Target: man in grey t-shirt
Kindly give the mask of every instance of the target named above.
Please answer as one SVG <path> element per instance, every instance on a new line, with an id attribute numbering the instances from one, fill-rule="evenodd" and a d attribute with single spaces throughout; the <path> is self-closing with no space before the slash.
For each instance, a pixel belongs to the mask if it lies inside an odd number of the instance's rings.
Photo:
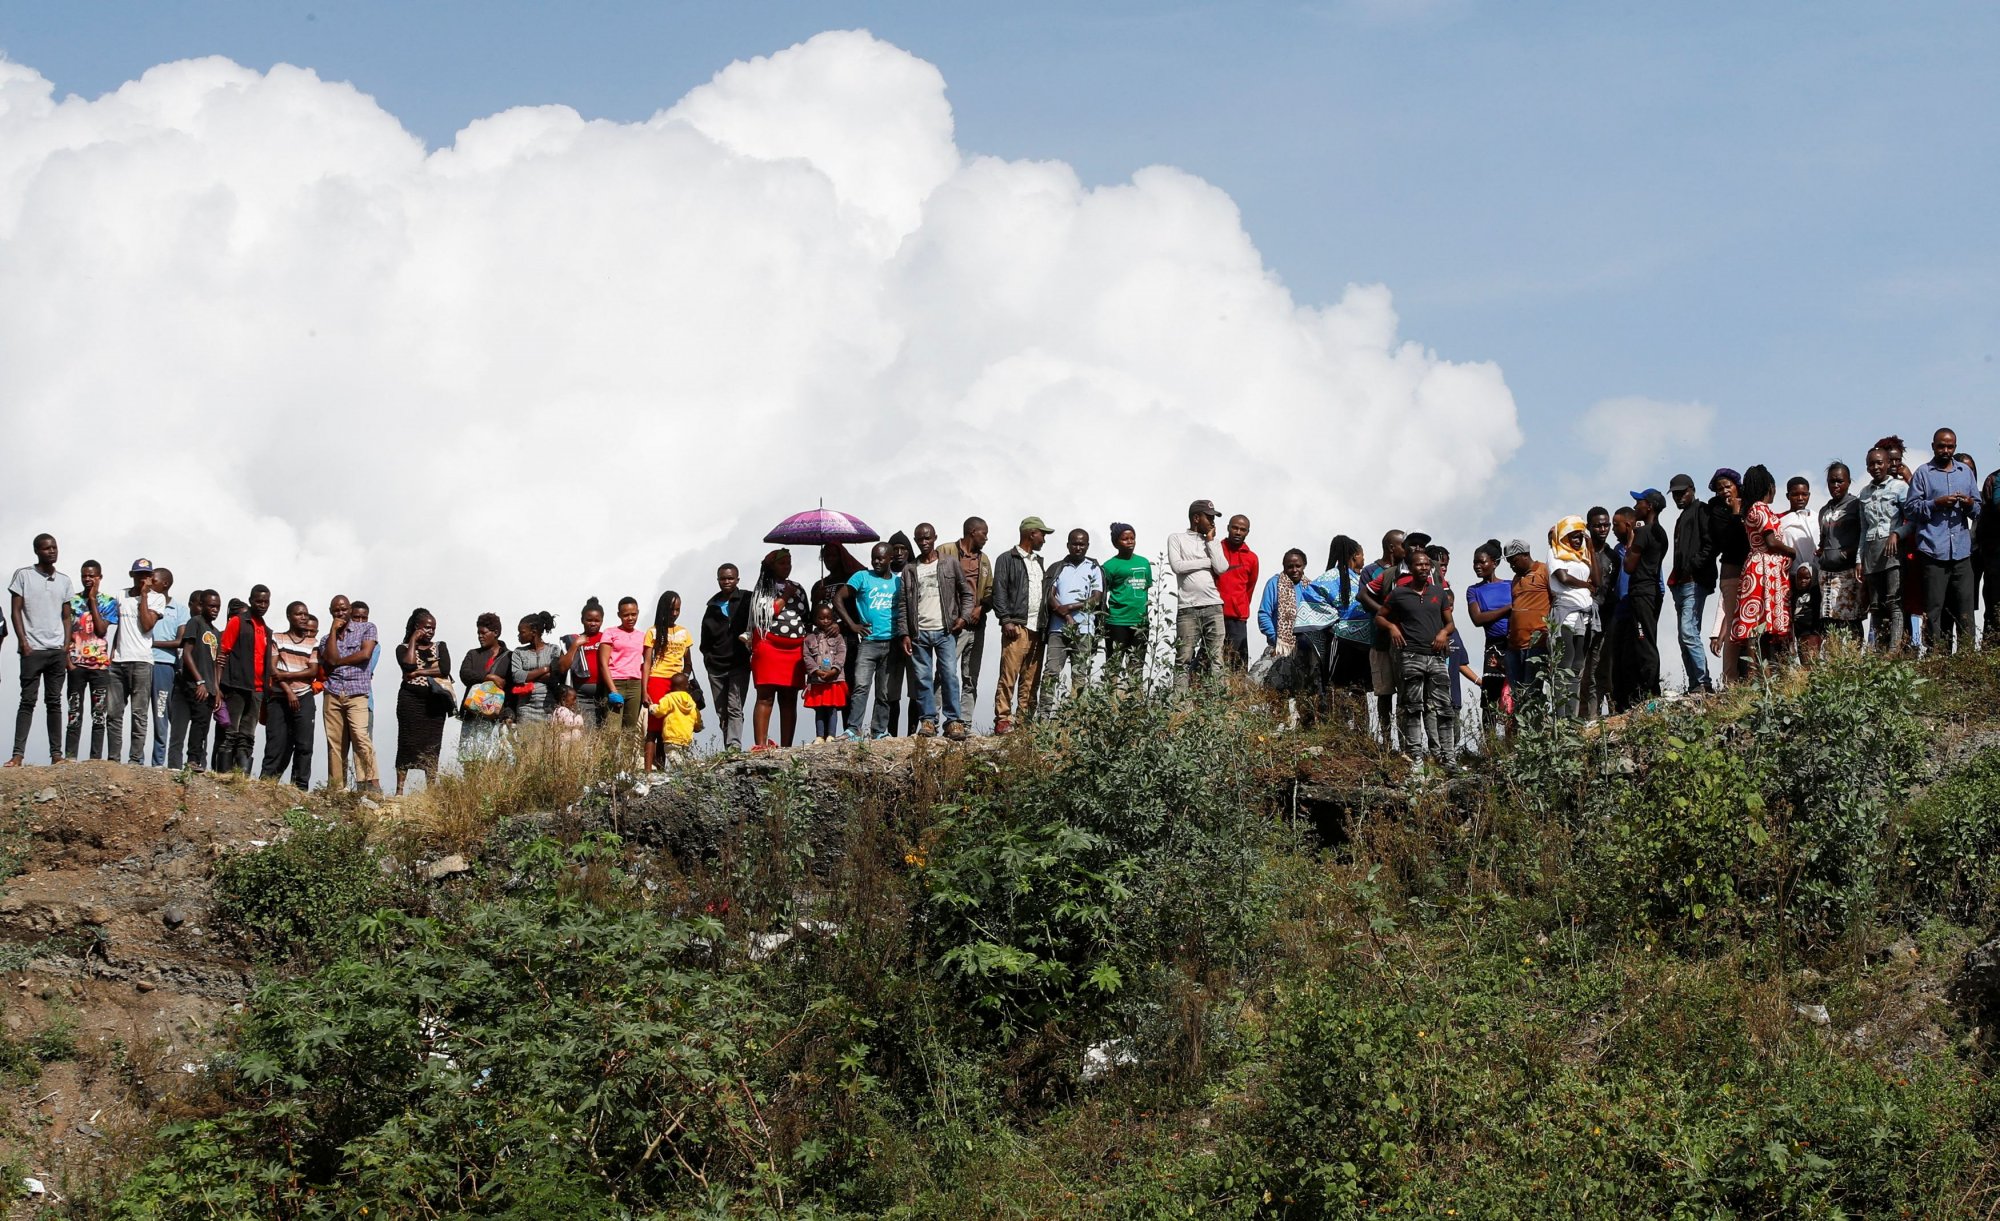
<path id="1" fill-rule="evenodd" d="M 38 681 L 43 685 L 51 763 L 62 761 L 62 691 L 66 680 L 68 644 L 72 627 L 70 600 L 74 592 L 70 578 L 54 570 L 59 548 L 53 535 L 41 534 L 33 540 L 36 564 L 16 570 L 9 583 L 10 620 L 17 642 L 22 690 L 12 754 L 5 767 L 22 766 Z"/>

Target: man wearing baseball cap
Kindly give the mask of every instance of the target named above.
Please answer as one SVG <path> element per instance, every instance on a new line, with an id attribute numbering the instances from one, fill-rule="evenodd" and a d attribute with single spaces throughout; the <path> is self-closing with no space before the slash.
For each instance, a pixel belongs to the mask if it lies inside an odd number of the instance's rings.
<path id="1" fill-rule="evenodd" d="M 1626 613 L 1617 622 L 1614 703 L 1621 711 L 1660 694 L 1660 656 L 1658 646 L 1658 627 L 1662 597 L 1662 569 L 1668 554 L 1669 538 L 1657 521 L 1667 499 L 1656 487 L 1632 492 L 1634 520 L 1623 563 L 1627 578 Z"/>
<path id="2" fill-rule="evenodd" d="M 1199 499 L 1188 507 L 1189 530 L 1169 535 L 1165 556 L 1178 584 L 1177 651 L 1176 688 L 1185 690 L 1197 671 L 1214 680 L 1223 674 L 1225 628 L 1222 598 L 1216 579 L 1229 570 L 1229 559 L 1220 542 L 1215 526 L 1218 510 L 1211 500 Z"/>
<path id="3" fill-rule="evenodd" d="M 1002 628 L 1002 647 L 998 681 L 994 699 L 994 734 L 1010 733 L 1017 708 L 1024 717 L 1033 715 L 1039 678 L 1042 644 L 1048 615 L 1044 563 L 1039 553 L 1049 532 L 1046 524 L 1039 516 L 1028 516 L 1019 523 L 1019 544 L 993 561 L 993 610 Z"/>
<path id="4" fill-rule="evenodd" d="M 1668 582 L 1676 612 L 1678 641 L 1688 691 L 1713 691 L 1702 641 L 1703 615 L 1707 599 L 1714 593 L 1717 574 L 1715 546 L 1710 533 L 1710 516 L 1690 475 L 1683 473 L 1674 475 L 1667 490 L 1679 512 L 1672 533 L 1672 562 Z"/>
<path id="5" fill-rule="evenodd" d="M 147 753 L 147 729 L 152 724 L 153 628 L 166 609 L 166 597 L 153 588 L 154 565 L 147 558 L 136 559 L 130 567 L 131 587 L 118 599 L 119 615 L 111 659 L 111 679 L 105 716 L 107 728 L 107 760 L 118 761 L 124 736 L 122 723 L 129 705 L 131 737 L 129 763 L 142 764 Z"/>

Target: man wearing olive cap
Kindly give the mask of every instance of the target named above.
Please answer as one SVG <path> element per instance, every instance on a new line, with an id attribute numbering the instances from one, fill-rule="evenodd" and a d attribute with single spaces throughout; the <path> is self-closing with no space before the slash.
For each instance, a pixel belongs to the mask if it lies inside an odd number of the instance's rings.
<path id="1" fill-rule="evenodd" d="M 1222 600 L 1215 578 L 1228 571 L 1230 561 L 1218 538 L 1215 523 L 1218 512 L 1212 500 L 1195 500 L 1188 508 L 1189 529 L 1169 536 L 1165 556 L 1178 584 L 1177 651 L 1176 688 L 1185 689 L 1197 671 L 1212 680 L 1222 677 L 1225 630 Z"/>
<path id="2" fill-rule="evenodd" d="M 1039 554 L 1049 529 L 1039 516 L 1028 516 L 1019 523 L 1019 544 L 993 561 L 993 610 L 1002 627 L 1002 650 L 997 688 L 994 697 L 994 734 L 1009 733 L 1017 707 L 1024 716 L 1033 714 L 1047 614 L 1043 560 Z"/>

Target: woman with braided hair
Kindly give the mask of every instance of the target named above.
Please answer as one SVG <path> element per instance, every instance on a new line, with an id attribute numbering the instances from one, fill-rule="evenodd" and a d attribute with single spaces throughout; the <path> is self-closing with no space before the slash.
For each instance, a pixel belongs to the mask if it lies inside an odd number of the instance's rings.
<path id="1" fill-rule="evenodd" d="M 808 629 L 808 602 L 805 590 L 791 579 L 791 554 L 787 548 L 778 548 L 764 557 L 751 603 L 751 671 L 757 694 L 752 716 L 753 752 L 768 749 L 774 745 L 768 734 L 774 706 L 779 712 L 781 741 L 787 748 L 793 744 L 797 724 L 799 691 L 804 685 L 803 645 Z"/>

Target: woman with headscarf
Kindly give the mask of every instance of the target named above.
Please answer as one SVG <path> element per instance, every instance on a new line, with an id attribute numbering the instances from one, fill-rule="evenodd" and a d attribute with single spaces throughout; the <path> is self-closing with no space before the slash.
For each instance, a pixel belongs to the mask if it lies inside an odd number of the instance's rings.
<path id="1" fill-rule="evenodd" d="M 1586 519 L 1573 515 L 1562 518 L 1551 531 L 1552 560 L 1549 567 L 1553 643 L 1561 660 L 1551 671 L 1553 711 L 1558 716 L 1574 719 L 1577 715 L 1582 670 L 1588 655 L 1586 644 L 1591 633 L 1600 629 L 1596 598 L 1597 550 L 1591 543 Z"/>
<path id="2" fill-rule="evenodd" d="M 799 690 L 804 685 L 803 642 L 809 627 L 809 605 L 805 590 L 791 579 L 791 553 L 780 547 L 764 556 L 751 603 L 751 670 L 757 694 L 753 712 L 753 752 L 774 746 L 768 735 L 773 708 L 779 709 L 782 745 L 792 746 L 797 724 Z"/>
<path id="3" fill-rule="evenodd" d="M 1793 629 L 1791 609 L 1790 567 L 1795 557 L 1795 547 L 1785 539 L 1781 518 L 1771 507 L 1777 490 L 1774 478 L 1765 466 L 1755 465 L 1745 472 L 1740 491 L 1747 508 L 1744 515 L 1747 549 L 1734 616 L 1729 627 L 1730 638 L 1740 650 L 1755 639 L 1762 643 L 1757 652 L 1759 663 L 1788 645 Z"/>

